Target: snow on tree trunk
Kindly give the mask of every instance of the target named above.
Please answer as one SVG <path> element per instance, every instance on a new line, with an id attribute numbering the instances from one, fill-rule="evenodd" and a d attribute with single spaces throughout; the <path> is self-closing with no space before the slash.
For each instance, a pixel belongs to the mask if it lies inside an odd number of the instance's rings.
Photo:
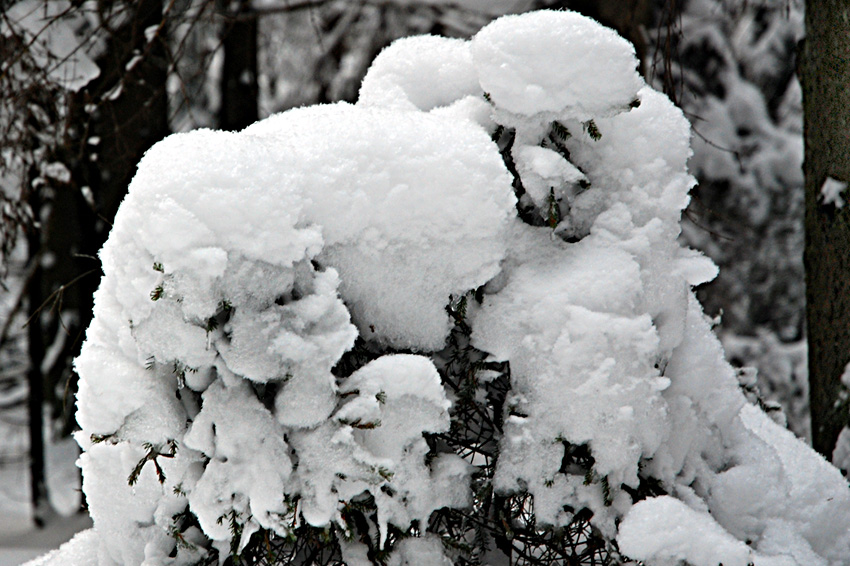
<path id="1" fill-rule="evenodd" d="M 169 137 L 146 153 L 101 254 L 105 275 L 95 300 L 95 317 L 77 365 L 81 378 L 78 400 L 84 486 L 97 533 L 70 542 L 65 556 L 95 544 L 99 565 L 199 564 L 241 557 L 250 563 L 307 564 L 535 564 L 561 560 L 642 561 L 649 565 L 840 564 L 850 553 L 850 490 L 837 470 L 747 402 L 690 288 L 715 276 L 713 263 L 678 243 L 679 219 L 694 180 L 688 173 L 689 125 L 679 110 L 640 79 L 631 44 L 588 18 L 569 12 L 544 11 L 498 19 L 467 42 L 428 36 L 399 40 L 379 55 L 364 80 L 359 101 L 291 110 L 234 133 L 203 130 Z"/>

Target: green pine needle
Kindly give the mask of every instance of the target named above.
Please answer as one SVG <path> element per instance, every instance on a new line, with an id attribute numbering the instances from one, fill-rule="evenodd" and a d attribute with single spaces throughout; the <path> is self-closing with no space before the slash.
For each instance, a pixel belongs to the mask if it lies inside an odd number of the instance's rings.
<path id="1" fill-rule="evenodd" d="M 594 121 L 592 119 L 583 123 L 584 129 L 589 136 L 593 141 L 598 141 L 601 139 L 602 135 Z"/>

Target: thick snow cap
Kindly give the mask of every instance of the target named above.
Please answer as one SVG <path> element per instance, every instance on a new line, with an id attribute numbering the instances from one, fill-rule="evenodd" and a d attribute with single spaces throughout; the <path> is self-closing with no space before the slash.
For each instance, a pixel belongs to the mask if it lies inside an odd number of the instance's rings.
<path id="1" fill-rule="evenodd" d="M 543 111 L 581 120 L 586 120 L 616 113 L 629 106 L 643 83 L 637 72 L 637 62 L 633 46 L 611 29 L 603 27 L 593 20 L 574 12 L 564 11 L 541 11 L 500 18 L 482 29 L 472 40 L 472 55 L 481 86 L 497 107 L 513 113 L 529 116 Z"/>

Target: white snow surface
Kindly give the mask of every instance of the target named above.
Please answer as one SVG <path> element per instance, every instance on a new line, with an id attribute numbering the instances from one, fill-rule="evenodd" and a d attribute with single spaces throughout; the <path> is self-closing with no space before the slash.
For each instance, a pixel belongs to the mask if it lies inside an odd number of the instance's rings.
<path id="1" fill-rule="evenodd" d="M 98 566 L 101 562 L 98 554 L 99 538 L 98 533 L 91 528 L 74 535 L 72 539 L 58 548 L 31 561 L 27 562 L 27 566 L 63 566 L 67 565 L 80 566 Z"/>
<path id="2" fill-rule="evenodd" d="M 506 247 L 500 236 L 512 214 L 515 200 L 509 189 L 510 179 L 496 149 L 484 131 L 467 121 L 450 121 L 419 112 L 341 105 L 305 108 L 278 115 L 247 128 L 242 136 L 264 136 L 273 152 L 293 161 L 290 165 L 277 158 L 275 167 L 301 177 L 294 182 L 304 199 L 303 221 L 321 230 L 324 246 L 316 260 L 333 267 L 341 274 L 341 292 L 362 335 L 399 347 L 433 351 L 442 346 L 450 326 L 444 307 L 448 296 L 482 285 L 496 274 Z"/>
<path id="3" fill-rule="evenodd" d="M 235 134 L 205 130 L 172 136 L 151 149 L 142 160 L 101 254 L 105 276 L 95 297 L 95 317 L 78 361 L 81 465 L 94 528 L 39 564 L 68 563 L 84 547 L 99 549 L 76 564 L 178 565 L 196 562 L 211 545 L 229 555 L 233 523 L 242 526 L 240 547 L 261 527 L 284 537 L 298 523 L 345 528 L 342 514 L 347 501 L 368 492 L 376 503 L 381 546 L 391 524 L 402 530 L 439 508 L 469 506 L 472 463 L 450 453 L 428 461 L 424 434 L 448 431 L 452 408 L 430 354 L 442 348 L 451 327 L 445 304 L 482 285 L 483 301 L 469 303 L 473 346 L 511 365 L 511 379 L 494 487 L 503 494 L 528 491 L 539 523 L 565 526 L 573 516 L 566 509 L 590 508 L 595 526 L 647 565 L 724 563 L 778 565 L 841 564 L 850 554 L 850 492 L 838 471 L 747 402 L 690 288 L 716 276 L 712 262 L 678 244 L 679 220 L 694 181 L 688 172 L 689 127 L 681 111 L 638 79 L 632 48 L 615 34 L 574 13 L 545 11 L 498 19 L 469 42 L 431 37 L 399 41 L 382 52 L 363 84 L 362 103 L 305 107 L 274 116 Z M 338 380 L 331 371 L 358 336 L 374 344 L 415 353 L 383 355 Z M 440 543 L 429 535 L 398 544 L 391 563 L 446 564 Z M 539 226 L 519 221 L 510 174 L 499 152 L 497 124 L 511 129 L 513 147 L 506 149 L 528 189 L 518 203 Z M 566 443 L 587 446 L 595 462 L 589 474 L 561 468 Z M 634 504 L 629 490 L 652 478 L 668 495 Z M 189 509 L 201 526 L 174 536 L 174 515 Z M 349 540 L 341 550 L 352 565 L 366 561 L 365 545 Z"/>
<path id="4" fill-rule="evenodd" d="M 679 500 L 667 495 L 642 501 L 633 506 L 627 516 L 627 522 L 621 527 L 618 540 L 621 550 L 628 556 L 655 564 L 680 564 L 683 559 L 694 566 L 714 566 L 721 564 L 732 566 L 745 566 L 752 562 L 751 553 L 746 544 L 735 538 L 709 516 L 695 511 Z"/>
<path id="5" fill-rule="evenodd" d="M 564 117 L 585 120 L 620 111 L 633 101 L 642 82 L 637 73 L 637 63 L 632 45 L 612 30 L 601 26 L 591 19 L 570 11 L 541 11 L 519 15 L 502 17 L 481 30 L 470 43 L 480 84 L 498 107 L 513 113 L 529 116 L 543 112 L 555 113 Z"/>
<path id="6" fill-rule="evenodd" d="M 417 108 L 424 111 L 451 104 L 467 95 L 482 95 L 483 91 L 477 79 L 468 41 L 425 35 L 399 39 L 377 56 L 373 62 L 359 92 L 358 105 L 409 108 Z"/>

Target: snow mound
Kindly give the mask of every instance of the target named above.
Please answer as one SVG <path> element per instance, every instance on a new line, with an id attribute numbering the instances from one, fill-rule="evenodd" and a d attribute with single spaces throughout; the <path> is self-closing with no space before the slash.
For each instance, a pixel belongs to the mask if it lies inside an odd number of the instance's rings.
<path id="1" fill-rule="evenodd" d="M 625 555 L 655 564 L 686 562 L 695 566 L 715 566 L 719 564 L 734 566 L 746 566 L 752 563 L 751 553 L 745 544 L 728 533 L 708 515 L 696 512 L 680 501 L 668 496 L 663 496 L 636 503 L 627 516 L 627 522 L 620 530 L 618 541 Z"/>
<path id="2" fill-rule="evenodd" d="M 425 111 L 450 104 L 468 95 L 481 95 L 482 91 L 477 79 L 468 42 L 460 39 L 450 39 L 433 36 L 417 36 L 397 40 L 378 55 L 373 62 L 359 92 L 358 105 L 365 106 L 398 107 L 411 107 Z"/>

